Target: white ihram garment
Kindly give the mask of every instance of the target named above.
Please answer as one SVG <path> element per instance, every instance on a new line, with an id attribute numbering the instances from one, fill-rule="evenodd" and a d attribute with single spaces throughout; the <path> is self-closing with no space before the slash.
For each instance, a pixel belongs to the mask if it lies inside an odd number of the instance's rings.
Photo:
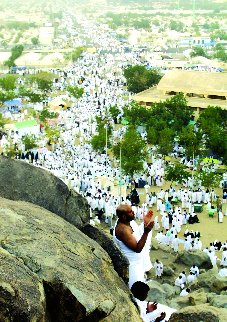
<path id="1" fill-rule="evenodd" d="M 143 257 L 143 253 L 137 253 L 129 248 L 121 241 L 117 239 L 115 232 L 116 227 L 118 220 L 117 221 L 114 230 L 113 234 L 113 238 L 115 242 L 119 247 L 127 258 L 129 262 L 129 289 L 136 281 L 140 281 L 145 282 L 144 273 Z M 133 226 L 133 236 L 136 238 L 137 242 L 140 240 L 141 236 L 140 230 L 138 225 L 134 222 L 133 225 L 130 221 L 130 226 Z"/>

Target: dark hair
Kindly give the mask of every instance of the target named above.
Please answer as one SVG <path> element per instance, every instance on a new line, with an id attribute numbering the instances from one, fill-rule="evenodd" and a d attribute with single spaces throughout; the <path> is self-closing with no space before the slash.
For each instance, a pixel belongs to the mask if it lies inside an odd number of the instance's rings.
<path id="1" fill-rule="evenodd" d="M 131 290 L 132 293 L 135 298 L 141 301 L 144 301 L 146 299 L 148 292 L 150 289 L 150 288 L 146 283 L 139 281 L 136 282 L 132 285 Z"/>

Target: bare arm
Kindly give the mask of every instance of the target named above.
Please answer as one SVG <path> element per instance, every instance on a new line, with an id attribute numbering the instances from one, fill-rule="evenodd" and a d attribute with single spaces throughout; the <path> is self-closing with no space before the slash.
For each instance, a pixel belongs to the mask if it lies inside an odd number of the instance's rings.
<path id="1" fill-rule="evenodd" d="M 129 226 L 125 226 L 125 225 L 117 227 L 116 233 L 116 237 L 120 240 L 129 248 L 137 253 L 140 253 L 142 250 L 146 242 L 147 238 L 148 235 L 152 228 L 154 224 L 154 222 L 151 222 L 149 225 L 144 228 L 144 231 L 139 241 L 137 242 L 136 238 L 133 236 L 131 227 Z"/>

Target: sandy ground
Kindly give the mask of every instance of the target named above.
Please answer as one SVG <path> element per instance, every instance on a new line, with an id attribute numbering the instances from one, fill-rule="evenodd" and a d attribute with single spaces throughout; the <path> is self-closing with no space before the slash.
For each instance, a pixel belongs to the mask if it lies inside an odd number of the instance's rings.
<path id="1" fill-rule="evenodd" d="M 215 214 L 214 218 L 209 217 L 208 214 L 206 205 L 203 205 L 203 210 L 201 213 L 197 213 L 200 223 L 195 224 L 191 225 L 187 225 L 187 229 L 195 231 L 200 231 L 201 235 L 201 240 L 203 244 L 203 248 L 208 247 L 210 243 L 217 239 L 223 242 L 227 240 L 227 216 L 224 216 L 223 223 L 218 222 L 217 214 Z M 158 192 L 162 187 L 165 191 L 169 187 L 170 183 L 166 183 L 163 187 L 151 186 L 150 191 L 154 192 Z M 144 201 L 145 197 L 145 190 L 146 189 L 142 188 L 137 189 L 139 194 L 141 203 Z M 215 191 L 217 195 L 222 196 L 222 189 L 216 187 Z M 185 229 L 186 229 L 186 225 L 182 227 L 182 232 L 178 235 L 183 238 L 183 234 Z M 224 215 L 227 207 L 227 204 L 223 204 L 223 213 Z M 153 206 L 154 216 L 157 214 L 156 206 Z M 156 232 L 154 231 L 153 235 L 155 236 Z M 160 214 L 158 218 L 161 218 Z M 178 205 L 181 206 L 181 204 Z"/>

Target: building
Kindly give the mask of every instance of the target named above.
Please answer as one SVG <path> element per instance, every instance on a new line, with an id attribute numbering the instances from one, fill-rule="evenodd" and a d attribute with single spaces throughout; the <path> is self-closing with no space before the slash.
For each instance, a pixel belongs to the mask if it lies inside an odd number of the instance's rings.
<path id="1" fill-rule="evenodd" d="M 184 93 L 188 103 L 188 106 L 195 110 L 195 112 L 199 113 L 201 109 L 207 108 L 209 106 L 218 106 L 227 111 L 227 73 L 215 72 L 185 71 L 187 70 L 172 70 L 164 75 L 157 86 L 144 91 L 133 96 L 133 99 L 137 102 L 143 105 L 150 106 L 154 103 L 164 101 L 181 92 Z"/>
<path id="2" fill-rule="evenodd" d="M 215 42 L 208 36 L 189 36 L 187 37 L 181 37 L 179 40 L 179 47 L 188 47 L 199 46 L 209 48 L 214 46 L 215 44 Z"/>
<path id="3" fill-rule="evenodd" d="M 40 26 L 39 33 L 39 40 L 40 44 L 45 45 L 52 45 L 54 39 L 54 35 L 55 29 L 51 24 L 46 24 L 45 26 L 41 27 Z"/>

